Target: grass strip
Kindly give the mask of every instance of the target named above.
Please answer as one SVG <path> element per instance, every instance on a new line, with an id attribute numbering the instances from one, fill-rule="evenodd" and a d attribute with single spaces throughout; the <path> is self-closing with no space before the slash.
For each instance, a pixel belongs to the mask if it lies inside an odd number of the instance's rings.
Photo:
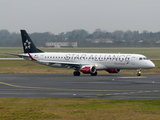
<path id="1" fill-rule="evenodd" d="M 71 98 L 0 98 L 0 119 L 3 120 L 53 120 L 51 119 L 58 120 L 145 120 L 159 120 L 160 118 L 160 100 L 115 100 L 97 99 L 93 99 Z"/>

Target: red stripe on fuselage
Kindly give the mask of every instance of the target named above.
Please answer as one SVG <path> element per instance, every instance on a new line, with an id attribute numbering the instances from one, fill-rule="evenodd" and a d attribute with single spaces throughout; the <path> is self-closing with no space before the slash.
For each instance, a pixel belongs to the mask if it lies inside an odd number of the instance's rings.
<path id="1" fill-rule="evenodd" d="M 33 58 L 30 54 L 29 52 L 28 54 L 31 60 L 36 61 L 37 61 L 37 60 Z"/>

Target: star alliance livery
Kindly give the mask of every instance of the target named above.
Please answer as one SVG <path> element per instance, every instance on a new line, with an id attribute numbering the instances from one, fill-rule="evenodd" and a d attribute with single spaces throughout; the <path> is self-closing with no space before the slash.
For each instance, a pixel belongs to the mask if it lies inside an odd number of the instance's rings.
<path id="1" fill-rule="evenodd" d="M 53 67 L 58 67 L 71 68 L 75 70 L 73 73 L 74 76 L 80 76 L 80 73 L 89 74 L 92 76 L 96 76 L 97 75 L 97 71 L 102 70 L 104 70 L 110 73 L 118 73 L 122 70 L 120 69 L 137 69 L 137 75 L 140 76 L 141 74 L 141 69 L 147 69 L 154 68 L 155 66 L 153 62 L 149 60 L 146 56 L 139 54 L 123 54 L 117 53 L 119 54 L 114 54 L 108 53 L 110 54 L 102 53 L 69 53 L 53 52 L 47 53 L 49 52 L 44 52 L 36 48 L 36 47 L 31 39 L 25 30 L 21 30 L 22 43 L 23 45 L 24 52 L 25 53 L 16 55 L 25 59 L 45 65 Z"/>

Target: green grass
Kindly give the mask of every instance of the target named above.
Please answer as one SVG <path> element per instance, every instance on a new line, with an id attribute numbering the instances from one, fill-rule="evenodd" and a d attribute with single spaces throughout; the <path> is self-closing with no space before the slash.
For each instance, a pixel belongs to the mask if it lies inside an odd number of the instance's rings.
<path id="1" fill-rule="evenodd" d="M 144 120 L 142 119 L 149 120 L 159 120 L 160 118 L 160 100 L 115 100 L 97 99 L 93 99 L 65 98 L 0 98 L 0 119 L 5 120 Z"/>

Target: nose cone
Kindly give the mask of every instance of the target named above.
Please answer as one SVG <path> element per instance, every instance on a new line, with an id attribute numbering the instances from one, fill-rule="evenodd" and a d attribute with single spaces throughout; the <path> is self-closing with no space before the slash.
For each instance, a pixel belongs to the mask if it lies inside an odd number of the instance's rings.
<path id="1" fill-rule="evenodd" d="M 148 64 L 149 69 L 150 68 L 154 68 L 155 66 L 155 65 L 151 60 Z"/>

